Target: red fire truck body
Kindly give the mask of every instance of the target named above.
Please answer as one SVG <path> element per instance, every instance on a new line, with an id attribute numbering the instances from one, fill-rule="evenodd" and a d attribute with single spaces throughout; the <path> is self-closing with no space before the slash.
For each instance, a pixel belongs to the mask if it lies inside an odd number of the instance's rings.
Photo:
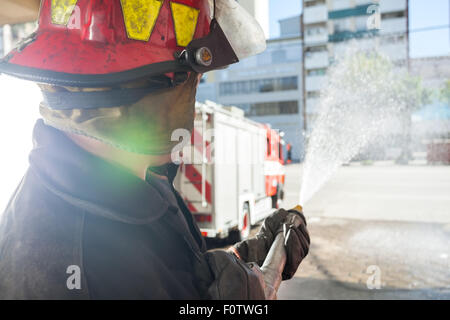
<path id="1" fill-rule="evenodd" d="M 242 110 L 234 107 L 224 107 L 208 101 L 204 104 L 197 103 L 194 130 L 189 144 L 184 146 L 182 164 L 174 183 L 175 187 L 183 197 L 194 216 L 204 236 L 215 238 L 225 238 L 232 234 L 238 235 L 241 239 L 248 236 L 251 226 L 268 216 L 279 206 L 283 196 L 283 188 L 285 179 L 283 153 L 283 142 L 278 132 L 270 127 L 245 118 Z"/>
<path id="2" fill-rule="evenodd" d="M 265 164 L 266 194 L 273 199 L 272 206 L 275 208 L 279 208 L 280 204 L 284 197 L 284 192 L 283 188 L 285 181 L 285 176 L 283 168 L 284 163 L 283 150 L 283 142 L 279 132 L 271 128 L 266 124 L 265 127 L 267 134 L 267 147 Z"/>

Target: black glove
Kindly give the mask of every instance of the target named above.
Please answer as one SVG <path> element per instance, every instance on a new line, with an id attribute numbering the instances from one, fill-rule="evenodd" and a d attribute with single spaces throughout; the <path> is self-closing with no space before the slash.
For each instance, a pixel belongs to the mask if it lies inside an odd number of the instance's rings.
<path id="1" fill-rule="evenodd" d="M 310 241 L 310 237 L 307 229 L 307 225 L 306 220 L 302 213 L 294 210 L 290 210 L 289 212 L 294 212 L 300 216 L 302 221 L 297 229 L 292 223 L 286 224 L 286 230 L 290 230 L 290 234 L 287 240 L 286 245 L 287 258 L 286 263 L 282 276 L 283 280 L 291 279 L 295 274 L 299 266 L 302 261 L 307 255 L 309 251 Z"/>
<path id="2" fill-rule="evenodd" d="M 293 277 L 301 262 L 305 258 L 309 251 L 310 239 L 306 226 L 306 220 L 302 213 L 293 209 L 288 211 L 280 209 L 264 220 L 263 225 L 255 237 L 236 244 L 233 249 L 241 259 L 247 262 L 254 262 L 262 266 L 266 257 L 275 238 L 278 233 L 283 232 L 283 225 L 286 225 L 286 230 L 291 232 L 286 244 L 287 258 L 286 265 L 283 272 L 283 281 Z M 299 215 L 302 221 L 297 229 L 291 223 L 286 223 L 286 219 L 289 213 L 294 213 Z"/>

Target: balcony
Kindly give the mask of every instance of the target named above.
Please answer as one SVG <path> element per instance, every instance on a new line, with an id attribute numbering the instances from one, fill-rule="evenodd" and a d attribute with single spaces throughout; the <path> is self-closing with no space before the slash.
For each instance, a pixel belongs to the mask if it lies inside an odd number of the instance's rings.
<path id="1" fill-rule="evenodd" d="M 306 91 L 319 91 L 326 85 L 327 81 L 327 77 L 325 76 L 308 76 L 307 78 L 306 76 L 305 88 L 306 86 Z"/>
<path id="2" fill-rule="evenodd" d="M 329 19 L 340 19 L 348 17 L 360 16 L 364 16 L 368 14 L 368 8 L 372 5 L 370 4 L 363 4 L 365 5 L 361 5 L 344 9 L 335 10 L 329 11 L 328 16 Z"/>
<path id="3" fill-rule="evenodd" d="M 329 63 L 328 51 L 320 51 L 322 52 L 307 53 L 305 57 L 305 68 L 308 69 L 312 69 L 323 68 L 328 67 Z"/>
<path id="4" fill-rule="evenodd" d="M 332 2 L 333 10 L 338 10 L 347 9 L 353 6 L 350 0 L 335 0 Z"/>
<path id="5" fill-rule="evenodd" d="M 385 34 L 401 33 L 405 33 L 407 29 L 407 25 L 406 18 L 394 18 L 390 19 L 383 19 L 381 22 L 381 28 L 380 32 L 382 35 Z"/>
<path id="6" fill-rule="evenodd" d="M 327 43 L 328 41 L 328 34 L 326 29 L 324 29 L 319 32 L 308 34 L 308 32 L 305 32 L 305 36 L 304 41 L 305 41 L 305 45 L 311 45 Z"/>
<path id="7" fill-rule="evenodd" d="M 353 31 L 345 31 L 336 33 L 329 35 L 329 42 L 340 42 L 349 40 L 354 39 L 359 39 L 370 38 L 378 34 L 379 30 L 373 29 L 375 30 L 364 30 L 352 32 Z"/>
<path id="8" fill-rule="evenodd" d="M 319 6 L 308 7 L 304 8 L 304 24 L 310 24 L 315 23 L 326 22 L 328 18 L 328 13 L 326 5 L 317 5 Z"/>
<path id="9" fill-rule="evenodd" d="M 381 0 L 380 3 L 380 12 L 383 13 L 393 12 L 404 11 L 406 10 L 406 1 L 408 0 Z"/>
<path id="10" fill-rule="evenodd" d="M 369 37 L 370 38 L 361 38 L 357 40 L 358 49 L 362 51 L 369 51 L 374 50 L 374 47 L 377 43 L 374 39 Z M 335 57 L 341 57 L 345 55 L 348 51 L 348 42 L 342 42 L 344 41 L 340 42 L 335 42 L 333 45 L 333 50 L 332 55 Z"/>

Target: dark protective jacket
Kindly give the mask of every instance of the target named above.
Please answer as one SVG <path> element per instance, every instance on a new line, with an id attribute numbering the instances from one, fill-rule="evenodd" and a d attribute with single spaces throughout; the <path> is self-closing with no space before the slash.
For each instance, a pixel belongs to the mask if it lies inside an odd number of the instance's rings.
<path id="1" fill-rule="evenodd" d="M 203 238 L 190 213 L 172 185 L 171 179 L 150 173 L 146 182 L 128 172 L 81 149 L 61 132 L 44 124 L 40 119 L 34 129 L 34 147 L 30 155 L 30 166 L 10 201 L 1 219 L 0 226 L 0 299 L 264 299 L 264 294 L 256 275 L 246 265 L 229 253 L 222 251 L 207 252 Z"/>

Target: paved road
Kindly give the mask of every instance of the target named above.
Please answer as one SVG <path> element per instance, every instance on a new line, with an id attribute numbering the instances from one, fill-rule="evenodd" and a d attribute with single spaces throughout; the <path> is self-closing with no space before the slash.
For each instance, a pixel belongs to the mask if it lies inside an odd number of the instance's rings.
<path id="1" fill-rule="evenodd" d="M 382 164 L 382 165 L 364 166 L 354 165 L 341 168 L 329 183 L 324 186 L 305 206 L 312 242 L 310 253 L 303 262 L 294 279 L 283 283 L 279 292 L 279 299 L 450 299 L 450 167 L 436 166 L 398 166 Z M 285 207 L 292 207 L 298 202 L 298 192 L 301 182 L 301 165 L 287 166 L 286 195 Z"/>
<path id="2" fill-rule="evenodd" d="M 305 205 L 305 212 L 311 217 L 351 218 L 361 220 L 417 221 L 443 223 L 450 223 L 450 166 L 397 166 L 385 164 L 369 166 L 354 165 L 342 167 L 326 185 Z M 287 165 L 286 192 L 287 196 L 285 206 L 289 207 L 297 205 L 301 180 L 301 165 Z"/>

